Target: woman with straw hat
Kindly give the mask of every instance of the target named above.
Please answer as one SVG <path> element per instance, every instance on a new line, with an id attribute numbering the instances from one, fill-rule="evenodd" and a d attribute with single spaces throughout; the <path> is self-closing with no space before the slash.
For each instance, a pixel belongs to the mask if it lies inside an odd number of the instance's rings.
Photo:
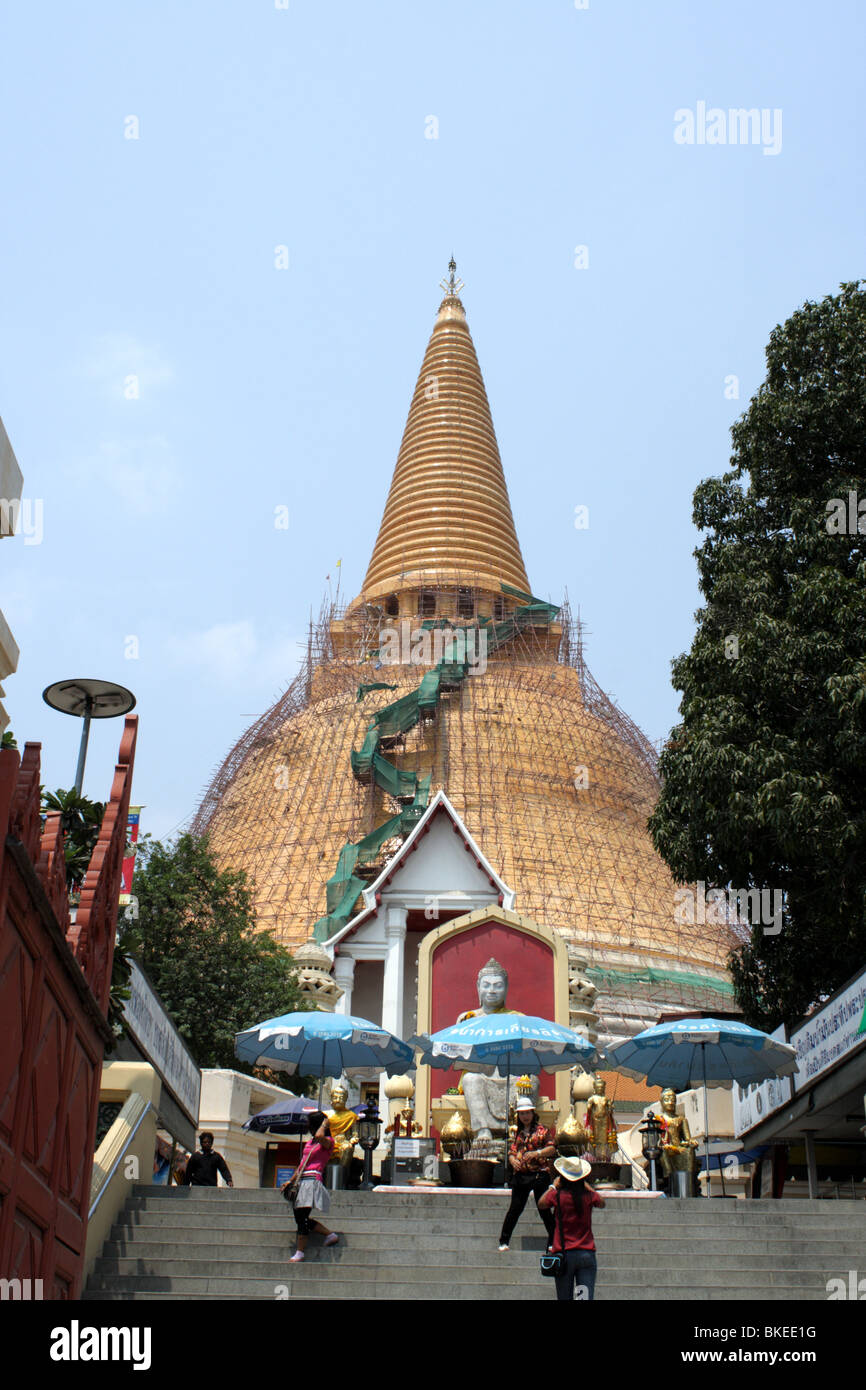
<path id="1" fill-rule="evenodd" d="M 540 1211 L 551 1211 L 554 1216 L 554 1235 L 551 1249 L 553 1254 L 563 1254 L 562 1271 L 555 1279 L 558 1301 L 569 1301 L 575 1298 L 589 1301 L 593 1299 L 596 1279 L 596 1257 L 591 1218 L 593 1207 L 604 1208 L 605 1202 L 586 1181 L 591 1172 L 591 1165 L 586 1159 L 560 1156 L 553 1165 L 557 1175 L 552 1186 L 539 1198 Z"/>
<path id="2" fill-rule="evenodd" d="M 529 1098 L 521 1097 L 515 1107 L 517 1126 L 515 1136 L 508 1151 L 508 1160 L 511 1171 L 511 1202 L 503 1223 L 499 1245 L 500 1253 L 508 1250 L 514 1229 L 531 1193 L 537 1202 L 549 1186 L 550 1162 L 556 1152 L 554 1130 L 541 1125 L 537 1111 Z M 553 1233 L 552 1215 L 538 1208 L 546 1228 L 549 1242 Z"/>

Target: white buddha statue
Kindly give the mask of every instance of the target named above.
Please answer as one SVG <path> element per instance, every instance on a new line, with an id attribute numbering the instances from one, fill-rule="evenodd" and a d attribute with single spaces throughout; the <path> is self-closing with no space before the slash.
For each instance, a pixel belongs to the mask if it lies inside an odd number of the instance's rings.
<path id="1" fill-rule="evenodd" d="M 462 1072 L 461 1083 L 475 1142 L 492 1140 L 494 1136 L 505 1137 L 507 1128 L 506 1078 L 498 1069 L 492 1076 L 468 1072 Z M 457 1018 L 457 1023 L 481 1015 L 508 1014 L 520 1012 L 507 1009 L 508 973 L 500 963 L 493 958 L 480 968 L 477 978 L 478 1008 L 466 1011 Z M 514 1104 L 518 1077 L 516 1073 L 511 1078 L 509 1103 Z M 534 1077 L 530 1098 L 537 1104 L 538 1079 Z"/>

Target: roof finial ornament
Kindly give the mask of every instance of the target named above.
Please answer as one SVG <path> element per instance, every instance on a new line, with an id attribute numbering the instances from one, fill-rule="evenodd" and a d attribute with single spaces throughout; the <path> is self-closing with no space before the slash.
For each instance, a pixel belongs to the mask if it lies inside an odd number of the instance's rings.
<path id="1" fill-rule="evenodd" d="M 452 254 L 448 268 L 450 273 L 448 280 L 443 279 L 440 283 L 440 287 L 448 295 L 457 297 L 464 286 L 464 282 L 456 278 L 456 262 Z"/>

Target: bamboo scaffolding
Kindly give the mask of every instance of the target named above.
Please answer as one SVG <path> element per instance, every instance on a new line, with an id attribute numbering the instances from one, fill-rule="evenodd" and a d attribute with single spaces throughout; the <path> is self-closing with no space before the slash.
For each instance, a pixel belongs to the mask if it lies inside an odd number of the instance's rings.
<path id="1" fill-rule="evenodd" d="M 647 1005 L 720 1006 L 718 983 L 737 935 L 729 927 L 677 921 L 671 875 L 653 847 L 645 825 L 658 793 L 656 751 L 630 718 L 602 691 L 585 662 L 582 627 L 564 603 L 556 622 L 520 633 L 489 657 L 486 672 L 466 677 L 459 689 L 441 697 L 434 719 L 416 724 L 386 756 L 397 768 L 432 777 L 431 794 L 442 786 L 471 833 L 517 896 L 518 911 L 559 930 L 580 949 L 600 980 L 599 1007 L 626 1026 Z M 377 665 L 372 658 L 386 615 L 326 602 L 312 626 L 302 667 L 284 694 L 235 744 L 206 791 L 190 829 L 208 835 L 219 862 L 248 871 L 260 922 L 288 946 L 301 944 L 325 909 L 325 886 L 344 843 L 357 841 L 401 808 L 372 782 L 364 787 L 351 775 L 350 752 L 360 746 L 373 713 L 416 689 L 427 667 Z M 358 702 L 358 684 L 385 679 L 397 689 L 374 691 Z M 576 786 L 577 770 L 586 769 L 587 787 Z"/>

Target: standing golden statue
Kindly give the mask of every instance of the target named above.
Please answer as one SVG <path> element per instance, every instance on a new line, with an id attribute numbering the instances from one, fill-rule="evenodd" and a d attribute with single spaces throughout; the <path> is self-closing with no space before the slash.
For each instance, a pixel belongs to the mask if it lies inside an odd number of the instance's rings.
<path id="1" fill-rule="evenodd" d="M 603 1078 L 597 1076 L 593 1084 L 593 1095 L 588 1098 L 585 1120 L 586 1140 L 592 1160 L 601 1163 L 612 1163 L 618 1148 L 617 1130 L 612 1101 L 606 1095 L 606 1084 Z"/>
<path id="2" fill-rule="evenodd" d="M 676 1092 L 671 1088 L 666 1088 L 661 1094 L 662 1120 L 664 1132 L 661 1142 L 661 1164 L 664 1175 L 668 1177 L 674 1172 L 695 1173 L 697 1141 L 691 1138 L 688 1122 L 685 1116 L 676 1114 Z"/>
<path id="3" fill-rule="evenodd" d="M 348 1090 L 341 1084 L 332 1087 L 331 1098 L 333 1108 L 327 1115 L 331 1135 L 334 1141 L 334 1151 L 333 1160 L 347 1168 L 351 1166 L 355 1146 L 358 1142 L 358 1117 L 355 1111 L 347 1108 Z"/>

